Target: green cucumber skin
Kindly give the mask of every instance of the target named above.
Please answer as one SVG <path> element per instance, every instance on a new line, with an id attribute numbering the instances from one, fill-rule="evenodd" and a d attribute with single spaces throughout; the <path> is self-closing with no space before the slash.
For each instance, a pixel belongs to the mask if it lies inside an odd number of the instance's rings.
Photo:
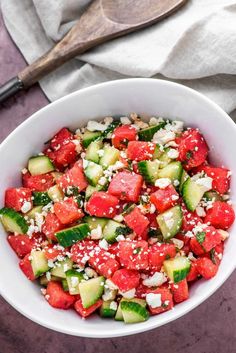
<path id="1" fill-rule="evenodd" d="M 148 184 L 154 184 L 158 177 L 159 162 L 155 161 L 141 161 L 139 162 L 138 163 L 138 168 L 140 173 Z M 151 170 L 151 168 L 155 168 L 155 163 L 156 165 L 156 170 Z"/>
<path id="2" fill-rule="evenodd" d="M 91 161 L 95 163 L 99 163 L 100 158 L 98 154 L 98 151 L 103 148 L 103 144 L 101 140 L 97 140 L 97 141 L 90 142 L 92 143 L 88 146 L 86 153 L 85 159 Z"/>
<path id="3" fill-rule="evenodd" d="M 99 312 L 101 317 L 108 318 L 114 318 L 116 314 L 116 310 L 110 308 L 110 305 L 111 301 L 107 301 L 106 303 L 105 300 L 100 308 Z"/>
<path id="4" fill-rule="evenodd" d="M 182 164 L 180 162 L 176 161 L 170 163 L 162 169 L 160 169 L 158 177 L 161 178 L 169 178 L 173 183 L 176 179 L 177 180 L 180 182 L 183 170 Z"/>
<path id="5" fill-rule="evenodd" d="M 139 140 L 144 141 L 151 141 L 155 133 L 166 125 L 166 122 L 162 122 L 157 125 L 151 126 L 142 130 L 141 130 L 138 132 Z"/>
<path id="6" fill-rule="evenodd" d="M 121 309 L 124 319 L 125 323 L 134 323 L 143 322 L 147 320 L 148 320 L 149 316 L 148 310 L 139 304 L 135 302 L 127 301 L 123 301 L 119 304 L 121 304 Z M 130 319 L 127 322 L 125 313 L 129 313 L 129 316 L 132 315 L 130 316 L 135 315 L 133 316 L 135 317 Z"/>
<path id="7" fill-rule="evenodd" d="M 63 290 L 67 292 L 69 291 L 69 289 L 67 281 L 64 277 L 61 282 L 62 284 Z"/>
<path id="8" fill-rule="evenodd" d="M 38 175 L 45 174 L 51 172 L 52 172 L 56 169 L 55 168 L 50 158 L 44 155 L 37 155 L 39 156 L 34 156 L 29 159 L 28 164 L 28 169 L 31 175 Z M 39 168 L 39 167 L 40 161 L 44 161 L 43 166 L 41 164 L 41 168 Z M 40 169 L 42 170 L 39 170 Z"/>
<path id="9" fill-rule="evenodd" d="M 173 275 L 174 279 L 174 283 L 177 283 L 185 279 L 187 276 L 190 270 L 190 266 L 188 269 L 184 269 L 176 271 L 174 271 Z"/>
<path id="10" fill-rule="evenodd" d="M 162 233 L 163 237 L 163 238 L 167 240 L 172 238 L 181 230 L 183 218 L 183 215 L 181 207 L 177 205 L 158 215 L 157 218 L 157 223 L 158 223 Z M 168 213 L 168 212 L 172 212 L 176 213 L 173 215 L 176 217 L 178 217 L 177 223 L 171 228 L 173 229 L 168 229 L 167 234 L 164 230 L 163 232 L 164 228 L 161 222 L 165 223 L 165 221 L 163 221 L 163 214 Z"/>
<path id="11" fill-rule="evenodd" d="M 77 226 L 66 229 L 63 230 L 56 233 L 55 234 L 56 237 L 58 241 L 58 243 L 64 247 L 68 247 L 72 245 L 78 241 L 82 240 L 87 237 L 90 233 L 90 229 L 88 224 L 84 223 Z"/>
<path id="12" fill-rule="evenodd" d="M 94 132 L 86 131 L 83 136 L 82 139 L 82 143 L 84 148 L 87 148 L 90 144 L 92 142 L 100 139 L 102 135 L 101 132 Z"/>
<path id="13" fill-rule="evenodd" d="M 182 189 L 182 194 L 184 202 L 188 210 L 193 212 L 196 208 L 204 194 L 204 192 L 201 192 L 201 188 L 193 181 L 192 182 L 191 178 L 188 178 L 184 183 Z M 197 195 L 193 195 L 194 191 L 196 191 L 194 192 L 199 194 Z"/>
<path id="14" fill-rule="evenodd" d="M 102 276 L 91 279 L 87 280 L 89 281 L 80 282 L 79 286 L 79 290 L 82 302 L 84 308 L 88 308 L 94 304 L 100 299 L 102 295 L 104 290 L 104 286 L 105 278 Z"/>
<path id="15" fill-rule="evenodd" d="M 49 197 L 47 192 L 34 192 L 32 193 L 33 197 L 33 205 L 36 206 L 44 206 L 46 205 L 52 201 L 50 197 Z"/>
<path id="16" fill-rule="evenodd" d="M 4 218 L 9 218 L 14 221 L 21 230 L 21 234 L 26 234 L 28 230 L 28 225 L 26 221 L 22 215 L 17 212 L 13 209 L 4 207 L 0 211 L 0 215 Z M 15 231 L 13 230 L 12 230 L 13 233 Z M 10 230 L 9 228 L 9 231 L 12 231 Z"/>
<path id="17" fill-rule="evenodd" d="M 107 138 L 107 135 L 113 132 L 114 131 L 116 127 L 120 126 L 122 124 L 118 121 L 117 120 L 113 121 L 110 125 L 109 124 L 106 130 L 104 132 L 103 130 L 102 137 Z"/>

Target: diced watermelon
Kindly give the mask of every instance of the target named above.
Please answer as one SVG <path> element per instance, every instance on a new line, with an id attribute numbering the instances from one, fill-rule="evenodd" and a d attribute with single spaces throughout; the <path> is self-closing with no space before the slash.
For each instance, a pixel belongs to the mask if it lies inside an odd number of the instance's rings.
<path id="1" fill-rule="evenodd" d="M 59 220 L 62 224 L 68 224 L 74 222 L 78 220 L 84 216 L 83 210 L 79 208 L 77 203 L 72 196 L 69 198 L 63 201 L 57 202 L 54 204 L 54 211 Z"/>
<path id="2" fill-rule="evenodd" d="M 57 239 L 55 236 L 55 232 L 59 231 L 59 230 L 63 229 L 64 226 L 63 225 L 58 218 L 54 213 L 48 213 L 46 217 L 45 216 L 45 221 L 42 227 L 42 231 L 46 236 L 49 239 L 55 241 L 57 241 Z"/>
<path id="3" fill-rule="evenodd" d="M 60 283 L 52 281 L 50 281 L 47 286 L 45 298 L 51 306 L 55 308 L 67 310 L 68 309 L 74 304 L 75 298 L 75 297 L 64 291 Z"/>
<path id="4" fill-rule="evenodd" d="M 118 127 L 113 131 L 112 138 L 112 143 L 114 147 L 121 149 L 126 147 L 129 141 L 133 141 L 137 140 L 137 131 L 133 126 L 127 125 L 123 125 Z"/>
<path id="5" fill-rule="evenodd" d="M 55 245 L 50 244 L 43 248 L 43 249 L 45 256 L 47 260 L 54 260 L 59 256 L 65 256 L 66 252 L 66 249 L 61 249 L 60 246 L 56 245 Z"/>
<path id="6" fill-rule="evenodd" d="M 82 304 L 82 300 L 80 299 L 75 302 L 74 307 L 76 311 L 81 317 L 85 318 L 89 316 L 93 313 L 102 305 L 103 301 L 100 299 L 94 304 L 88 308 L 86 309 L 84 308 Z"/>
<path id="7" fill-rule="evenodd" d="M 143 240 L 135 241 L 130 241 L 126 240 L 128 241 L 121 241 L 119 244 L 119 254 L 121 266 L 131 270 L 144 270 L 148 269 L 148 244 L 147 242 Z"/>
<path id="8" fill-rule="evenodd" d="M 230 174 L 228 169 L 224 168 L 214 167 L 206 165 L 201 168 L 201 170 L 205 172 L 207 176 L 211 177 L 213 179 L 212 183 L 212 187 L 213 189 L 221 194 L 228 192 L 230 185 Z"/>
<path id="9" fill-rule="evenodd" d="M 30 254 L 28 254 L 19 262 L 19 266 L 22 271 L 29 280 L 34 281 L 36 279 L 33 272 L 30 259 Z"/>
<path id="10" fill-rule="evenodd" d="M 134 202 L 136 203 L 139 199 L 141 189 L 143 181 L 143 180 L 142 176 L 134 173 L 126 172 L 128 171 L 124 171 L 116 174 L 113 178 L 110 184 L 108 189 L 108 193 L 118 197 L 119 199 L 124 200 L 130 202 Z"/>
<path id="11" fill-rule="evenodd" d="M 212 249 L 221 242 L 221 236 L 219 232 L 213 227 L 212 226 L 208 226 L 201 231 L 196 234 L 196 237 L 190 239 L 190 247 L 193 253 L 197 255 L 200 255 L 210 251 Z"/>
<path id="12" fill-rule="evenodd" d="M 188 284 L 186 278 L 185 279 L 175 284 L 173 282 L 171 285 L 171 290 L 173 294 L 173 298 L 175 303 L 179 303 L 184 301 L 188 299 L 189 295 Z"/>
<path id="13" fill-rule="evenodd" d="M 184 132 L 179 143 L 178 149 L 179 151 L 179 160 L 184 163 L 184 167 L 187 171 L 202 164 L 206 159 L 208 152 L 208 147 L 203 137 L 199 132 L 197 129 L 188 129 L 188 130 Z"/>
<path id="14" fill-rule="evenodd" d="M 196 264 L 197 270 L 201 276 L 205 278 L 205 279 L 209 279 L 215 276 L 218 270 L 218 266 L 213 263 L 209 258 L 205 257 L 200 257 L 196 260 Z"/>
<path id="15" fill-rule="evenodd" d="M 195 213 L 197 212 L 192 212 L 187 210 L 186 206 L 183 203 L 181 206 L 183 214 L 182 227 L 182 231 L 185 232 L 192 231 L 193 227 L 194 229 L 198 223 L 202 223 L 202 219 Z"/>
<path id="16" fill-rule="evenodd" d="M 94 249 L 97 245 L 97 243 L 91 240 L 84 240 L 76 243 L 72 246 L 70 251 L 72 256 L 71 257 L 72 261 L 78 264 L 79 266 L 84 267 L 86 264 L 90 256 L 89 255 Z"/>
<path id="17" fill-rule="evenodd" d="M 119 246 L 120 242 L 115 242 L 117 243 L 110 244 L 109 247 L 108 251 L 110 254 L 115 255 L 115 259 L 119 262 Z"/>
<path id="18" fill-rule="evenodd" d="M 60 149 L 55 151 L 53 151 L 50 149 L 46 149 L 44 152 L 52 161 L 55 166 L 60 170 L 61 170 L 70 164 L 75 162 L 77 157 L 76 146 L 73 142 L 69 142 L 68 144 L 64 145 L 62 145 Z"/>
<path id="19" fill-rule="evenodd" d="M 117 211 L 117 207 L 119 203 L 119 199 L 116 197 L 105 192 L 94 192 L 87 203 L 86 207 L 86 211 L 91 215 L 93 216 L 100 217 L 112 218 L 116 215 Z"/>
<path id="20" fill-rule="evenodd" d="M 214 201 L 212 208 L 208 209 L 207 212 L 204 222 L 207 223 L 209 222 L 214 227 L 226 230 L 227 229 L 232 225 L 235 219 L 235 213 L 232 207 L 232 206 L 225 202 L 220 201 L 216 201 L 215 203 Z"/>
<path id="21" fill-rule="evenodd" d="M 72 132 L 68 131 L 70 130 L 64 127 L 59 131 L 57 133 L 51 140 L 50 143 L 50 147 L 54 150 L 58 151 L 60 147 L 67 144 L 72 140 L 73 140 L 73 136 Z"/>
<path id="22" fill-rule="evenodd" d="M 132 141 L 128 143 L 127 154 L 128 158 L 131 160 L 140 161 L 144 160 L 148 160 L 152 159 L 155 149 L 155 144 L 151 142 L 139 141 Z"/>
<path id="23" fill-rule="evenodd" d="M 20 188 L 10 188 L 6 190 L 5 195 L 5 206 L 11 208 L 15 209 L 17 211 L 21 211 L 21 209 L 25 202 L 30 202 L 30 203 L 32 207 L 32 198 L 31 200 L 32 194 L 31 189 L 22 187 L 18 187 Z"/>
<path id="24" fill-rule="evenodd" d="M 186 278 L 188 282 L 190 282 L 196 280 L 198 277 L 199 273 L 197 269 L 197 265 L 195 261 L 192 261 L 191 264 L 190 270 Z"/>
<path id="25" fill-rule="evenodd" d="M 170 258 L 174 258 L 176 255 L 176 249 L 174 244 L 157 243 L 149 247 L 149 268 L 158 271 L 160 271 L 164 261 Z"/>
<path id="26" fill-rule="evenodd" d="M 165 211 L 175 205 L 176 205 L 179 199 L 179 195 L 176 191 L 173 185 L 169 185 L 164 189 L 160 189 L 150 195 L 150 200 L 155 206 L 157 210 L 161 213 Z"/>
<path id="27" fill-rule="evenodd" d="M 136 289 L 135 295 L 136 297 L 141 299 L 145 299 L 146 295 L 148 292 L 150 288 L 144 285 L 142 284 L 144 283 L 140 283 L 138 287 Z"/>
<path id="28" fill-rule="evenodd" d="M 132 229 L 138 236 L 140 236 L 144 233 L 147 228 L 149 224 L 149 221 L 147 217 L 143 215 L 138 207 L 135 207 L 133 210 L 124 216 L 124 220 L 128 227 Z"/>
<path id="29" fill-rule="evenodd" d="M 101 275 L 107 277 L 105 278 L 110 278 L 120 267 L 120 265 L 118 261 L 108 252 L 101 249 L 96 248 L 94 252 L 94 255 L 89 254 L 90 257 L 88 261 L 89 265 L 93 268 Z"/>
<path id="30" fill-rule="evenodd" d="M 111 279 L 114 284 L 118 287 L 120 291 L 125 292 L 135 288 L 138 287 L 140 279 L 140 275 L 138 271 L 134 270 L 130 270 L 123 268 L 125 269 L 120 269 L 115 272 Z"/>
<path id="31" fill-rule="evenodd" d="M 161 313 L 172 309 L 174 305 L 173 300 L 173 296 L 171 292 L 168 288 L 164 287 L 160 287 L 156 289 L 150 289 L 149 288 L 148 293 L 159 294 L 161 295 L 161 306 L 159 307 L 153 308 L 153 307 L 149 305 L 148 307 L 152 315 L 160 314 Z"/>
<path id="32" fill-rule="evenodd" d="M 28 254 L 30 253 L 34 246 L 34 244 L 32 240 L 26 235 L 22 235 L 24 234 L 20 235 L 9 235 L 8 238 L 7 238 L 10 245 L 15 252 L 18 256 L 19 258 L 23 258 L 24 257 Z"/>
<path id="33" fill-rule="evenodd" d="M 82 161 L 77 161 L 72 168 L 67 171 L 65 171 L 67 172 L 56 180 L 57 184 L 61 189 L 65 190 L 69 187 L 77 187 L 79 191 L 83 191 L 87 186 L 88 184 L 85 176 L 83 170 Z"/>
<path id="34" fill-rule="evenodd" d="M 33 191 L 37 191 L 42 192 L 47 191 L 50 187 L 54 185 L 54 180 L 53 175 L 49 173 L 45 174 L 37 175 L 30 175 L 30 173 L 27 173 L 22 175 L 22 182 L 24 187 L 27 188 L 28 188 Z"/>

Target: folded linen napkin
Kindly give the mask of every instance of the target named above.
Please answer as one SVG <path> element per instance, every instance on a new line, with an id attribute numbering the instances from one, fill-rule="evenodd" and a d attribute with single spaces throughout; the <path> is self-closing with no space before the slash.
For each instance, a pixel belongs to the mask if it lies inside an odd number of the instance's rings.
<path id="1" fill-rule="evenodd" d="M 72 60 L 45 78 L 41 80 L 40 84 L 48 98 L 52 101 L 73 91 L 101 82 L 116 79 L 131 77 L 155 77 L 179 82 L 195 89 L 205 94 L 221 106 L 225 111 L 230 112 L 236 108 L 236 0 L 189 0 L 188 4 L 175 14 L 159 23 L 151 27 L 104 44 Z M 29 64 L 53 46 L 56 41 L 60 40 L 79 18 L 92 0 L 0 0 L 5 23 L 13 39 Z"/>

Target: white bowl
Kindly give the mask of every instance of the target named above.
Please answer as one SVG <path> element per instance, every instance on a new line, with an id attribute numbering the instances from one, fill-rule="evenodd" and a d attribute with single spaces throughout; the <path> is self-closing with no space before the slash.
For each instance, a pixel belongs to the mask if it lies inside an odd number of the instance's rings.
<path id="1" fill-rule="evenodd" d="M 235 148 L 236 134 L 236 127 L 228 115 L 214 103 L 202 95 L 184 86 L 166 81 L 150 79 L 129 79 L 105 83 L 73 93 L 43 108 L 22 124 L 0 145 L 0 163 L 1 167 L 0 180 L 0 199 L 3 206 L 5 188 L 20 185 L 20 171 L 25 165 L 28 157 L 39 151 L 43 148 L 43 143 L 62 127 L 67 126 L 73 129 L 83 126 L 90 119 L 98 119 L 105 116 L 122 115 L 134 112 L 148 116 L 158 116 L 183 120 L 187 126 L 199 127 L 203 133 L 211 149 L 212 161 L 218 165 L 223 164 L 233 172 L 231 187 L 232 199 L 236 196 L 236 180 L 234 176 L 236 172 L 236 159 L 233 152 Z M 18 259 L 6 241 L 6 234 L 1 227 L 0 246 L 1 250 L 0 263 L 0 293 L 11 305 L 28 318 L 51 329 L 68 334 L 87 337 L 111 337 L 128 335 L 150 330 L 176 319 L 190 311 L 204 301 L 219 288 L 230 275 L 236 266 L 236 234 L 234 225 L 231 229 L 231 236 L 227 242 L 223 259 L 217 276 L 210 280 L 200 280 L 191 287 L 189 300 L 177 305 L 173 310 L 151 318 L 143 323 L 129 325 L 111 320 L 100 319 L 97 315 L 83 321 L 73 310 L 67 311 L 57 310 L 49 306 L 41 294 L 38 285 L 28 281 L 18 267 Z"/>

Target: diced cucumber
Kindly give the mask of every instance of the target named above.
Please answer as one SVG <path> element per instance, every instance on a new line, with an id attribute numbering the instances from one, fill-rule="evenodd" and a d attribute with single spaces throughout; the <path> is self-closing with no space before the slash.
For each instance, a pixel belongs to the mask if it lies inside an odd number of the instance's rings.
<path id="1" fill-rule="evenodd" d="M 188 173 L 187 173 L 184 169 L 181 177 L 179 189 L 180 193 L 182 193 L 183 186 L 185 182 L 189 177 Z"/>
<path id="2" fill-rule="evenodd" d="M 154 184 L 158 177 L 159 163 L 158 159 L 153 161 L 140 161 L 138 164 L 138 168 L 140 173 L 144 178 L 147 183 Z"/>
<path id="3" fill-rule="evenodd" d="M 111 220 L 109 220 L 105 226 L 103 230 L 103 236 L 106 240 L 108 243 L 112 243 L 116 242 L 116 237 L 120 234 L 119 231 L 120 228 L 126 228 L 124 225 L 118 222 Z"/>
<path id="4" fill-rule="evenodd" d="M 121 304 L 121 309 L 125 324 L 126 323 L 137 323 L 146 321 L 149 317 L 149 314 L 146 308 L 145 308 L 141 305 L 135 302 L 127 301 L 122 301 Z"/>
<path id="5" fill-rule="evenodd" d="M 39 281 L 40 285 L 47 287 L 46 286 L 48 285 L 49 281 L 46 276 L 47 275 L 42 275 L 41 277 L 40 275 Z M 61 282 L 61 278 L 55 276 L 51 276 L 50 279 L 50 281 Z"/>
<path id="6" fill-rule="evenodd" d="M 75 270 L 68 270 L 66 273 L 66 278 L 68 286 L 69 293 L 72 295 L 76 295 L 79 294 L 79 284 L 84 278 L 84 274 Z"/>
<path id="7" fill-rule="evenodd" d="M 159 158 L 160 164 L 160 169 L 161 169 L 165 168 L 168 164 L 172 162 L 172 160 L 168 155 L 168 151 L 169 153 L 170 148 L 165 148 L 162 154 Z"/>
<path id="8" fill-rule="evenodd" d="M 51 269 L 51 275 L 54 276 L 61 278 L 66 278 L 66 273 L 67 271 L 72 269 L 73 265 L 73 261 L 68 258 L 62 261 L 59 261 L 55 263 L 55 267 Z"/>
<path id="9" fill-rule="evenodd" d="M 165 260 L 163 264 L 164 264 L 164 269 L 168 277 L 175 283 L 179 282 L 186 278 L 190 270 L 191 265 L 190 261 L 187 257 L 181 256 L 171 259 L 167 260 Z"/>
<path id="10" fill-rule="evenodd" d="M 196 208 L 203 196 L 205 192 L 205 191 L 203 188 L 190 178 L 188 178 L 184 183 L 182 189 L 182 191 L 183 199 L 185 203 L 187 208 L 191 211 L 195 211 Z"/>
<path id="11" fill-rule="evenodd" d="M 31 175 L 39 175 L 48 173 L 54 171 L 54 166 L 48 156 L 42 155 L 44 156 L 36 156 L 29 159 L 28 164 L 28 169 Z"/>
<path id="12" fill-rule="evenodd" d="M 84 223 L 85 224 L 80 224 L 76 226 L 65 229 L 55 233 L 55 235 L 58 241 L 58 243 L 64 247 L 68 247 L 72 245 L 78 241 L 82 240 L 87 237 L 90 233 L 90 229 L 88 224 Z"/>
<path id="13" fill-rule="evenodd" d="M 176 184 L 180 183 L 181 178 L 183 170 L 183 168 L 180 162 L 176 161 L 177 162 L 172 162 L 167 165 L 167 166 L 160 170 L 159 169 L 158 178 L 169 178 L 175 186 L 178 186 L 174 184 Z"/>
<path id="14" fill-rule="evenodd" d="M 119 121 L 115 120 L 110 124 L 109 124 L 105 131 L 102 132 L 102 136 L 105 138 L 109 138 L 108 137 L 115 129 L 117 127 L 121 124 Z"/>
<path id="15" fill-rule="evenodd" d="M 22 234 L 26 234 L 28 230 L 28 225 L 26 221 L 22 215 L 14 210 L 15 209 L 7 208 L 2 208 L 0 211 L 0 218 L 5 230 L 8 232 Z"/>
<path id="16" fill-rule="evenodd" d="M 68 292 L 69 290 L 69 288 L 67 280 L 63 278 L 61 281 L 62 285 L 64 291 Z"/>
<path id="17" fill-rule="evenodd" d="M 95 229 L 100 225 L 102 229 L 104 228 L 108 221 L 108 219 L 104 218 L 100 218 L 89 216 L 85 216 L 84 218 L 84 222 L 85 222 L 89 225 L 90 229 L 91 230 Z"/>
<path id="18" fill-rule="evenodd" d="M 109 167 L 111 165 L 115 164 L 119 159 L 120 154 L 119 150 L 113 147 L 109 146 L 105 146 L 104 149 L 104 153 L 99 162 L 101 166 L 105 169 Z"/>
<path id="19" fill-rule="evenodd" d="M 51 200 L 47 192 L 36 192 L 36 191 L 32 193 L 33 197 L 33 205 L 36 206 L 44 206 L 51 202 Z"/>
<path id="20" fill-rule="evenodd" d="M 58 202 L 63 200 L 64 198 L 64 194 L 60 188 L 56 185 L 51 187 L 48 190 L 48 195 L 53 202 Z"/>
<path id="21" fill-rule="evenodd" d="M 126 301 L 133 302 L 140 304 L 141 306 L 145 308 L 146 306 L 146 301 L 142 299 L 136 298 L 130 299 L 126 299 L 122 298 L 120 302 L 115 316 L 115 320 L 118 321 L 124 321 L 123 314 L 122 315 L 121 305 L 122 301 Z"/>
<path id="22" fill-rule="evenodd" d="M 102 306 L 100 308 L 99 312 L 101 317 L 108 318 L 113 318 L 116 314 L 116 310 L 114 310 L 111 306 L 112 301 L 103 301 Z"/>
<path id="23" fill-rule="evenodd" d="M 166 122 L 160 122 L 159 124 L 143 129 L 138 132 L 139 140 L 146 141 L 151 141 L 155 133 L 159 130 L 165 126 Z"/>
<path id="24" fill-rule="evenodd" d="M 207 201 L 223 201 L 223 200 L 220 194 L 215 191 L 212 190 L 212 191 L 205 192 L 203 196 Z"/>
<path id="25" fill-rule="evenodd" d="M 103 294 L 105 278 L 102 276 L 98 276 L 100 277 L 93 278 L 89 280 L 85 281 L 79 283 L 79 292 L 81 297 L 83 308 L 88 308 L 97 302 Z"/>
<path id="26" fill-rule="evenodd" d="M 95 186 L 97 185 L 99 180 L 103 175 L 103 170 L 102 166 L 93 162 L 89 162 L 88 166 L 85 169 L 85 175 L 87 179 L 90 184 L 90 185 Z"/>
<path id="27" fill-rule="evenodd" d="M 100 157 L 98 153 L 98 151 L 102 149 L 103 145 L 102 141 L 100 140 L 95 141 L 91 142 L 86 151 L 86 154 L 85 159 L 91 161 L 95 163 L 99 163 Z"/>
<path id="28" fill-rule="evenodd" d="M 163 146 L 161 146 L 158 144 L 156 144 L 153 156 L 153 158 L 151 159 L 156 160 L 154 159 L 159 159 L 163 153 Z"/>
<path id="29" fill-rule="evenodd" d="M 49 270 L 48 262 L 43 251 L 39 250 L 34 250 L 32 251 L 31 252 L 31 264 L 33 272 L 36 278 L 37 277 L 38 277 Z"/>
<path id="30" fill-rule="evenodd" d="M 100 138 L 101 138 L 102 133 L 98 131 L 92 132 L 88 130 L 86 130 L 82 137 L 82 143 L 85 148 L 87 148 L 90 144 L 92 142 L 99 139 Z"/>
<path id="31" fill-rule="evenodd" d="M 163 235 L 164 239 L 170 239 L 176 235 L 180 230 L 182 225 L 182 219 L 183 217 L 181 207 L 177 205 L 158 215 L 157 218 L 157 222 Z"/>
<path id="32" fill-rule="evenodd" d="M 85 191 L 85 200 L 87 200 L 91 197 L 93 193 L 97 191 L 101 191 L 106 190 L 107 186 L 108 185 L 103 185 L 97 184 L 95 187 L 91 185 L 88 185 Z"/>
<path id="33" fill-rule="evenodd" d="M 26 212 L 26 215 L 30 221 L 30 219 L 35 219 L 37 213 L 38 214 L 42 213 L 42 208 L 44 207 L 40 206 L 35 206 L 37 207 L 33 207 L 27 214 Z"/>

